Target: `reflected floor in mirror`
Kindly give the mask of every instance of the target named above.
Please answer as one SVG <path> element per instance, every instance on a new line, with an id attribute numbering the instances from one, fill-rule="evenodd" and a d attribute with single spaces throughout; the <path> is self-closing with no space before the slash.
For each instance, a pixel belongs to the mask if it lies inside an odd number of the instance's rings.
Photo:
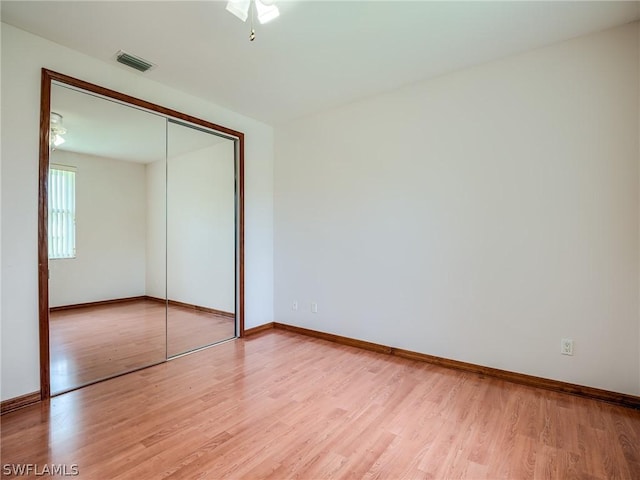
<path id="1" fill-rule="evenodd" d="M 59 310 L 50 312 L 51 376 L 51 392 L 55 394 L 106 378 L 164 361 L 168 350 L 170 356 L 185 352 L 203 345 L 203 341 L 213 343 L 236 336 L 233 318 L 174 305 L 169 305 L 170 333 L 169 341 L 166 342 L 165 303 L 149 299 L 140 299 L 126 302 Z"/>
<path id="2" fill-rule="evenodd" d="M 199 308 L 172 304 L 170 301 L 167 312 L 167 356 L 171 357 L 235 337 L 235 319 L 233 314 L 213 311 Z"/>

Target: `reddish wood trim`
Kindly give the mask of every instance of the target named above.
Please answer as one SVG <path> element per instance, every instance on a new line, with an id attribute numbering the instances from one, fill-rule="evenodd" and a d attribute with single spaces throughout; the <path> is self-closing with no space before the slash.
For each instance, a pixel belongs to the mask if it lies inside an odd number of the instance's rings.
<path id="1" fill-rule="evenodd" d="M 139 297 L 141 298 L 161 303 L 167 303 L 167 304 L 203 312 L 215 314 L 221 316 L 227 317 L 231 319 L 235 319 L 235 314 L 231 312 L 227 312 L 213 308 L 195 305 L 173 300 L 167 300 L 156 297 L 148 296 Z"/>
<path id="2" fill-rule="evenodd" d="M 41 394 L 38 390 L 37 392 L 30 393 L 2 401 L 0 404 L 0 415 L 16 410 L 41 401 Z"/>
<path id="3" fill-rule="evenodd" d="M 266 324 L 250 328 L 245 330 L 244 335 L 244 337 L 247 337 L 270 330 L 274 328 L 274 322 L 271 322 Z"/>
<path id="4" fill-rule="evenodd" d="M 187 308 L 191 310 L 196 310 L 200 312 L 212 313 L 216 315 L 220 315 L 222 317 L 227 317 L 232 319 L 236 319 L 236 314 L 231 312 L 224 312 L 226 311 L 215 309 L 217 308 L 202 307 L 199 305 L 193 305 L 189 303 L 179 302 L 176 300 L 167 300 L 168 305 L 173 305 L 177 307 Z"/>
<path id="5" fill-rule="evenodd" d="M 244 336 L 244 309 L 245 301 L 244 280 L 245 276 L 244 265 L 244 133 L 210 122 L 134 97 L 44 68 L 41 71 L 41 88 L 39 148 L 39 185 L 38 208 L 38 269 L 39 303 L 40 380 L 41 386 L 40 394 L 42 399 L 50 399 L 49 342 L 49 300 L 48 282 L 49 278 L 47 232 L 48 171 L 49 161 L 49 143 L 51 82 L 55 81 L 104 96 L 167 116 L 223 133 L 238 140 L 238 224 L 237 229 L 239 237 L 238 282 L 238 337 Z"/>
<path id="6" fill-rule="evenodd" d="M 171 305 L 203 312 L 209 313 L 225 317 L 232 319 L 235 319 L 235 314 L 231 312 L 227 312 L 209 307 L 205 307 L 191 304 L 168 299 L 167 301 L 168 305 Z"/>
<path id="7" fill-rule="evenodd" d="M 156 302 L 166 304 L 167 300 L 165 299 L 147 295 L 145 298 L 147 300 L 155 301 Z"/>
<path id="8" fill-rule="evenodd" d="M 238 233 L 239 237 L 238 282 L 239 297 L 238 316 L 238 334 L 237 336 L 241 338 L 245 336 L 245 314 L 244 310 L 245 300 L 245 292 L 244 288 L 245 282 L 245 273 L 244 262 L 245 248 L 244 241 L 245 235 L 244 212 L 244 159 L 245 153 L 244 138 L 244 134 L 240 133 L 238 141 L 239 145 L 238 159 L 239 163 L 238 168 Z"/>
<path id="9" fill-rule="evenodd" d="M 41 90 L 39 148 L 39 183 L 38 206 L 38 265 L 39 311 L 39 342 L 40 364 L 40 397 L 47 400 L 50 396 L 49 331 L 49 294 L 48 283 L 49 277 L 47 232 L 48 208 L 48 183 L 49 149 L 51 78 L 48 71 L 43 69 L 41 73 Z"/>
<path id="10" fill-rule="evenodd" d="M 401 349 L 394 349 L 391 354 L 400 357 L 422 361 L 446 367 L 498 378 L 515 383 L 570 394 L 603 401 L 631 408 L 640 409 L 640 397 L 572 383 L 504 370 L 430 355 Z"/>
<path id="11" fill-rule="evenodd" d="M 53 312 L 80 308 L 100 306 L 105 305 L 138 301 L 150 298 L 146 296 L 137 296 L 135 297 L 130 297 L 115 299 L 104 300 L 100 301 L 90 302 L 53 307 L 50 307 L 48 311 Z"/>
<path id="12" fill-rule="evenodd" d="M 615 392 L 607 390 L 524 374 L 435 356 L 364 341 L 290 325 L 274 322 L 274 328 L 292 332 L 355 347 L 408 359 L 419 361 L 472 373 L 494 377 L 511 382 L 558 392 L 565 393 L 602 401 L 630 408 L 640 409 L 640 397 L 633 395 Z"/>
<path id="13" fill-rule="evenodd" d="M 376 352 L 388 354 L 392 353 L 392 348 L 382 345 L 342 336 L 324 332 L 308 329 L 301 327 L 274 322 L 274 328 L 285 330 L 321 339 L 330 341 L 344 345 L 352 346 Z"/>
<path id="14" fill-rule="evenodd" d="M 130 104 L 174 118 L 205 127 L 234 137 L 241 138 L 243 133 L 214 123 L 203 120 L 181 112 L 116 91 L 47 69 L 42 70 L 47 73 L 49 81 L 56 81 L 82 89 L 126 103 Z"/>

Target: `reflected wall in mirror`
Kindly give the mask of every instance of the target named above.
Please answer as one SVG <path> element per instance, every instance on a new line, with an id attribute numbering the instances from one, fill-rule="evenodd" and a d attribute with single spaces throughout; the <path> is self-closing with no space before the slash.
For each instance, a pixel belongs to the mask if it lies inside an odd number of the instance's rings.
<path id="1" fill-rule="evenodd" d="M 48 216 L 51 393 L 56 394 L 103 379 L 164 361 L 166 357 L 166 317 L 164 304 L 152 301 L 148 297 L 158 293 L 163 297 L 166 288 L 164 219 L 165 215 L 166 118 L 54 83 L 51 89 L 51 110 L 59 115 L 65 128 L 64 143 L 52 147 L 49 160 L 50 164 Z"/>
<path id="2" fill-rule="evenodd" d="M 170 357 L 232 338 L 236 335 L 235 318 L 235 189 L 235 153 L 234 142 L 209 131 L 170 121 L 168 125 L 167 162 L 167 300 L 167 350 Z"/>
<path id="3" fill-rule="evenodd" d="M 244 334 L 243 205 L 244 134 L 188 115 L 58 73 L 42 69 L 39 192 L 39 287 L 41 382 L 41 398 L 165 361 L 169 358 Z M 63 124 L 65 130 L 51 131 L 52 121 Z M 54 136 L 61 131 L 64 143 Z"/>

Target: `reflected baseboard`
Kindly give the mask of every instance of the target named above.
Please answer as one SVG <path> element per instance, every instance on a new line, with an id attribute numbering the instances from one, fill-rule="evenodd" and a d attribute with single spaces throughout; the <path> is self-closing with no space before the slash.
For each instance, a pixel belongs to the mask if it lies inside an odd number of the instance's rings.
<path id="1" fill-rule="evenodd" d="M 203 312 L 215 314 L 220 316 L 227 317 L 231 319 L 235 319 L 235 314 L 231 312 L 228 312 L 208 307 L 205 307 L 178 301 L 169 299 L 170 300 L 164 300 L 166 299 L 150 296 L 144 296 L 145 299 L 163 303 L 167 303 L 168 305 L 191 309 Z"/>
<path id="2" fill-rule="evenodd" d="M 81 308 L 92 307 L 104 305 L 140 301 L 145 300 L 149 297 L 145 296 L 136 296 L 134 297 L 128 297 L 124 298 L 112 299 L 90 302 L 52 307 L 48 308 L 50 312 Z"/>
<path id="3" fill-rule="evenodd" d="M 74 309 L 91 307 L 114 304 L 148 300 L 179 307 L 186 308 L 230 318 L 231 319 L 235 319 L 235 314 L 232 312 L 228 312 L 208 307 L 201 306 L 173 300 L 166 300 L 161 298 L 145 295 L 139 296 L 104 300 L 59 306 L 51 307 L 48 309 L 52 312 Z"/>
<path id="4" fill-rule="evenodd" d="M 39 391 L 4 400 L 0 404 L 0 414 L 4 415 L 5 414 L 24 407 L 31 405 L 35 403 L 40 402 L 41 398 L 41 394 Z"/>

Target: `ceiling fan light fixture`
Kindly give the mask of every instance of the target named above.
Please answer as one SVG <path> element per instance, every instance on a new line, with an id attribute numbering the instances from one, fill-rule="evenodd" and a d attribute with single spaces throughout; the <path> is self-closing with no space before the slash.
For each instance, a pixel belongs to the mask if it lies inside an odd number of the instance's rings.
<path id="1" fill-rule="evenodd" d="M 229 0 L 225 9 L 244 22 L 250 17 L 250 31 L 249 40 L 254 41 L 256 36 L 254 26 L 254 20 L 256 16 L 260 24 L 264 24 L 278 17 L 279 11 L 278 7 L 274 4 L 274 0 Z"/>
<path id="2" fill-rule="evenodd" d="M 273 4 L 273 0 L 255 0 L 255 3 L 257 12 L 258 20 L 261 24 L 265 24 L 279 16 L 279 10 L 277 6 Z"/>
<path id="3" fill-rule="evenodd" d="M 53 142 L 53 144 L 56 148 L 66 142 L 65 141 L 65 140 L 61 135 L 57 134 L 54 137 Z"/>
<path id="4" fill-rule="evenodd" d="M 250 6 L 252 0 L 229 0 L 225 9 L 244 22 L 247 20 Z"/>
<path id="5" fill-rule="evenodd" d="M 67 131 L 62 124 L 63 116 L 55 112 L 51 112 L 50 117 L 50 145 L 56 147 L 64 143 L 65 139 L 62 137 Z"/>

